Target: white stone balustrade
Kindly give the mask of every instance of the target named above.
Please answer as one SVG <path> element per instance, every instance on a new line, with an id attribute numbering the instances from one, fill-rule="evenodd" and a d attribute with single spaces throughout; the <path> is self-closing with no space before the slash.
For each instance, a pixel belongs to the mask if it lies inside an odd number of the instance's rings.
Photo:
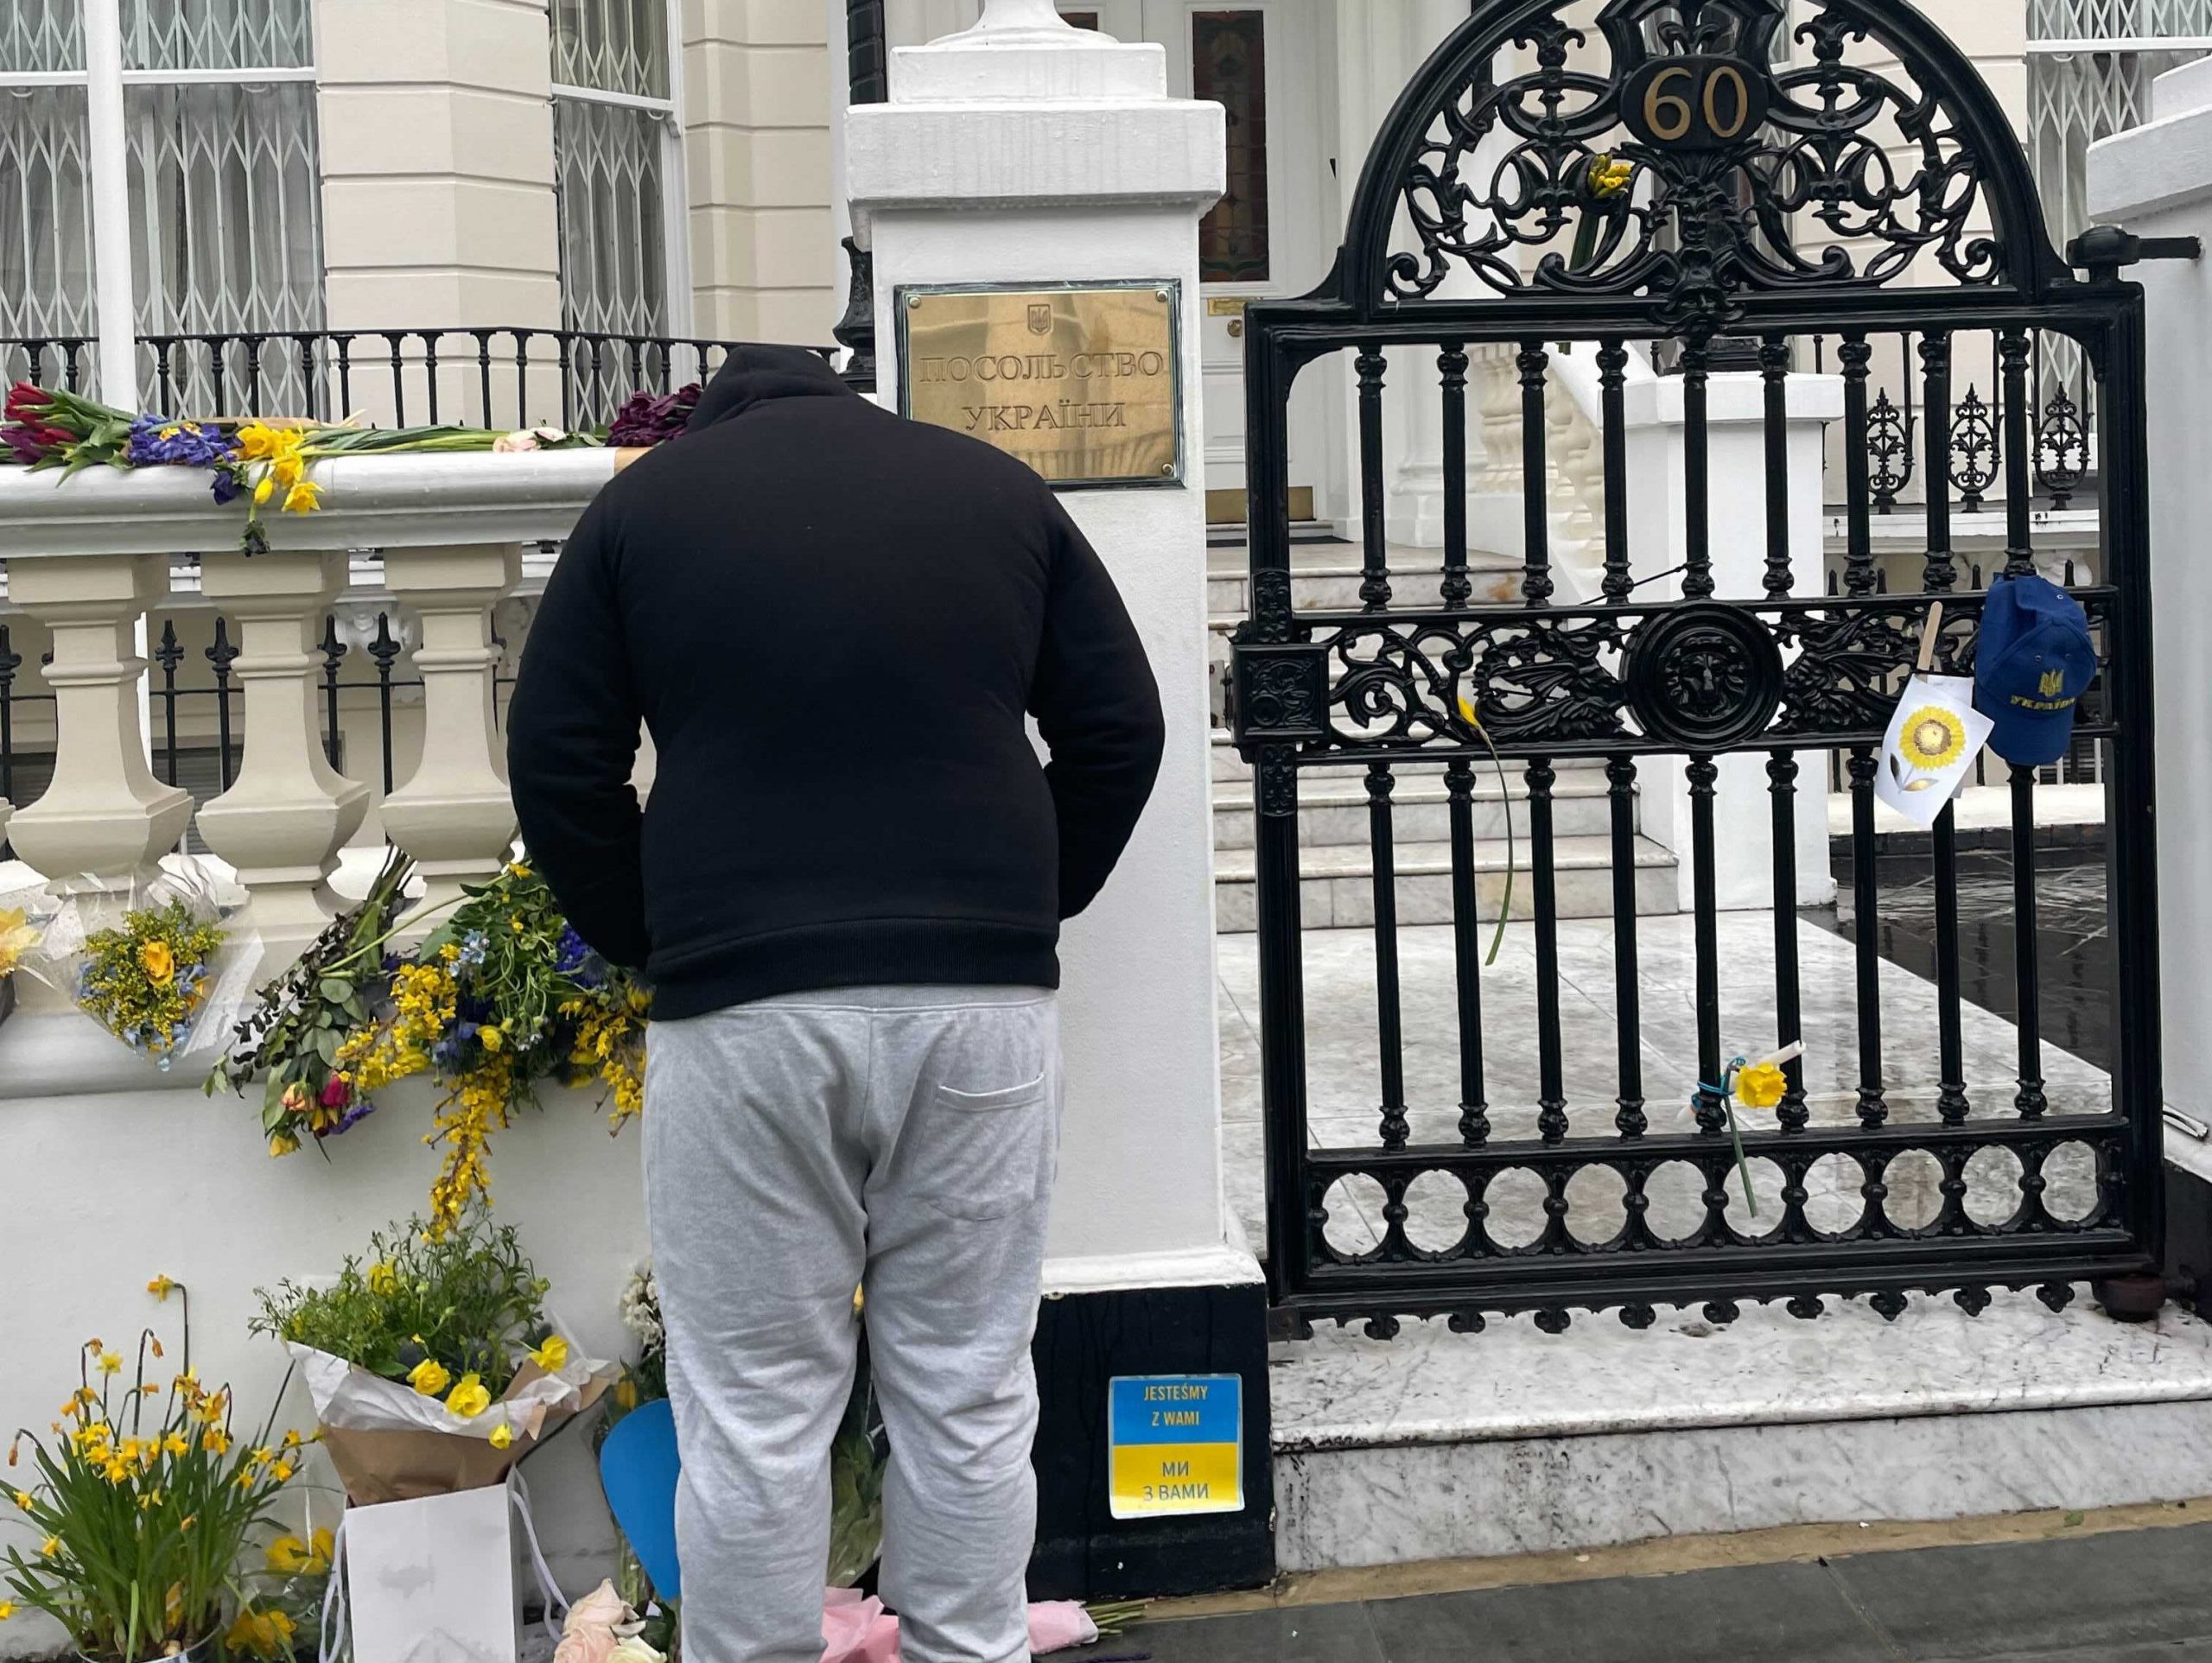
<path id="1" fill-rule="evenodd" d="M 158 783 L 149 763 L 141 682 L 140 623 L 168 600 L 174 559 L 200 553 L 200 589 L 240 631 L 232 676 L 241 687 L 243 759 L 229 789 L 200 808 L 199 830 L 251 892 L 256 927 L 272 943 L 302 941 L 331 914 L 330 876 L 341 848 L 360 831 L 370 797 L 368 778 L 346 778 L 327 759 L 315 705 L 322 663 L 316 643 L 353 550 L 381 550 L 388 589 L 421 620 L 414 664 L 423 685 L 424 739 L 420 760 L 383 803 L 383 831 L 420 860 L 433 904 L 468 879 L 495 872 L 514 830 L 493 696 L 499 657 L 492 609 L 518 581 L 523 545 L 562 538 L 618 463 L 615 451 L 594 449 L 530 454 L 341 458 L 316 467 L 326 506 L 309 516 L 267 515 L 270 551 L 250 557 L 237 551 L 243 512 L 211 503 L 206 474 L 195 470 L 88 471 L 73 478 L 0 468 L 0 559 L 6 562 L 9 600 L 52 630 L 54 657 L 42 676 L 57 701 L 52 784 L 36 800 L 0 818 L 20 858 L 43 876 L 123 881 L 177 847 L 194 814 L 188 793 Z"/>

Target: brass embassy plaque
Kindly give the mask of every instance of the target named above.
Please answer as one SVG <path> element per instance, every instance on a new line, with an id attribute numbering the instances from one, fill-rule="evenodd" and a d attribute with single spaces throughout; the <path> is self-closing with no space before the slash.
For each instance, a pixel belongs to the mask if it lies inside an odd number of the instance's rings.
<path id="1" fill-rule="evenodd" d="M 978 287 L 902 289 L 894 306 L 901 327 L 900 411 L 914 419 L 966 433 L 1020 459 L 1056 486 L 1166 484 L 1180 480 L 1184 469 L 1178 328 L 1179 284 L 1171 281 L 1018 289 Z"/>

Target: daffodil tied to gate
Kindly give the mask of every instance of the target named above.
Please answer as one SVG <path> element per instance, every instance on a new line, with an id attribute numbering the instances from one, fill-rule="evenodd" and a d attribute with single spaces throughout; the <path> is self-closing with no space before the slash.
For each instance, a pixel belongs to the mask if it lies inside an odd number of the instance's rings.
<path id="1" fill-rule="evenodd" d="M 428 1073 L 443 1093 L 428 1141 L 443 1148 L 442 1168 L 433 1186 L 429 1229 L 435 1235 L 452 1229 L 472 1204 L 490 1200 L 486 1153 L 491 1138 L 521 1108 L 536 1106 L 538 1081 L 601 1084 L 612 1101 L 611 1124 L 617 1131 L 642 1108 L 644 1048 L 648 996 L 631 977 L 599 957 L 567 924 L 543 879 L 518 862 L 489 884 L 468 890 L 461 906 L 392 972 L 387 1006 L 374 1022 L 353 1032 L 336 1050 L 334 1075 L 363 1100 L 405 1076 Z"/>
<path id="2" fill-rule="evenodd" d="M 119 1351 L 95 1336 L 80 1349 L 78 1383 L 44 1435 L 19 1431 L 10 1448 L 8 1488 L 35 1546 L 6 1549 L 0 1615 L 20 1605 L 53 1615 L 87 1658 L 127 1663 L 194 1646 L 254 1613 L 253 1601 L 238 1593 L 236 1571 L 246 1535 L 267 1518 L 278 1492 L 296 1476 L 303 1458 L 299 1434 L 275 1435 L 273 1414 L 252 1434 L 237 1428 L 230 1389 L 204 1385 L 191 1364 L 188 1307 L 181 1284 L 157 1275 L 147 1290 L 163 1303 L 175 1297 L 186 1312 L 182 1344 L 173 1360 L 151 1326 Z"/>
<path id="3" fill-rule="evenodd" d="M 547 1287 L 522 1254 L 515 1233 L 473 1212 L 436 1236 L 419 1216 L 372 1235 L 367 1254 L 350 1258 L 328 1285 L 304 1286 L 289 1281 L 259 1293 L 263 1311 L 252 1328 L 283 1339 L 299 1362 L 321 1425 L 321 1436 L 353 1501 L 363 1504 L 480 1488 L 499 1482 L 512 1463 L 561 1422 L 595 1400 L 614 1381 L 618 1366 L 588 1358 L 543 1307 Z"/>
<path id="4" fill-rule="evenodd" d="M 1690 1102 L 1693 1114 L 1707 1095 L 1718 1101 L 1724 1112 L 1736 1171 L 1750 1216 L 1756 1218 L 1759 1212 L 1737 1113 L 1738 1107 L 1768 1111 L 1783 1103 L 1790 1082 L 1784 1066 L 1802 1056 L 1803 1045 L 1798 1041 L 1755 1062 L 1740 1056 L 1732 1058 L 1718 1087 L 1704 1085 Z"/>

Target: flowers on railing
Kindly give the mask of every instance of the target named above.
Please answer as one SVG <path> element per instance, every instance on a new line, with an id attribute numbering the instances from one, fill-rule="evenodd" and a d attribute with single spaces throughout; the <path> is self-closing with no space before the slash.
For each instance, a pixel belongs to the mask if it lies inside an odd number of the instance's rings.
<path id="1" fill-rule="evenodd" d="M 701 384 L 693 382 L 669 394 L 658 396 L 642 392 L 632 395 L 619 410 L 608 430 L 607 444 L 618 447 L 647 448 L 680 435 L 702 393 Z"/>
<path id="2" fill-rule="evenodd" d="M 225 922 L 237 907 L 191 876 L 163 871 L 118 893 L 99 889 L 31 892 L 25 905 L 10 905 L 0 918 L 0 974 L 16 964 L 67 998 L 106 1031 L 164 1068 L 226 1027 L 260 951 L 256 937 L 234 936 Z"/>
<path id="3" fill-rule="evenodd" d="M 285 972 L 260 990 L 254 1006 L 233 1026 L 229 1053 L 215 1063 L 206 1085 L 209 1095 L 223 1086 L 239 1091 L 257 1077 L 264 1081 L 263 1130 L 273 1154 L 293 1153 L 305 1139 L 321 1139 L 344 1133 L 374 1110 L 375 1104 L 338 1070 L 336 1057 L 347 1034 L 372 1022 L 371 1006 L 387 974 L 382 949 L 394 932 L 415 863 L 395 847 L 362 902 L 335 917 Z"/>
<path id="4" fill-rule="evenodd" d="M 322 485 L 308 476 L 313 462 L 340 455 L 376 454 L 480 453 L 595 447 L 596 438 L 542 427 L 515 435 L 448 424 L 385 429 L 353 421 L 334 424 L 255 419 L 238 423 L 181 420 L 126 412 L 73 393 L 17 382 L 7 393 L 0 441 L 8 457 L 30 468 L 61 467 L 69 474 L 96 464 L 130 469 L 160 467 L 198 467 L 211 471 L 211 497 L 219 506 L 245 498 L 248 513 L 239 547 L 249 555 L 264 551 L 269 543 L 260 515 L 266 507 L 296 514 L 311 513 L 321 505 Z"/>
<path id="5" fill-rule="evenodd" d="M 542 879 L 518 862 L 486 886 L 470 889 L 453 915 L 391 970 L 388 993 L 376 1019 L 351 1031 L 334 1050 L 331 1075 L 363 1100 L 392 1082 L 427 1072 L 444 1091 L 428 1142 L 444 1146 L 444 1161 L 432 1190 L 430 1229 L 438 1234 L 453 1228 L 473 1201 L 490 1199 L 486 1154 L 493 1133 L 509 1124 L 516 1109 L 536 1104 L 536 1082 L 550 1077 L 574 1085 L 596 1080 L 611 1094 L 615 1131 L 642 1107 L 645 1020 L 650 997 L 633 980 L 593 953 L 565 921 Z"/>

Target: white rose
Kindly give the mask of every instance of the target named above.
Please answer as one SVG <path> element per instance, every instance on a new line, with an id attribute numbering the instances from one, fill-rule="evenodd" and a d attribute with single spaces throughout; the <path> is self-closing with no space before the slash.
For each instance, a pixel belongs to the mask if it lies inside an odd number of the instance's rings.
<path id="1" fill-rule="evenodd" d="M 632 1636 L 621 1641 L 608 1654 L 607 1663 L 666 1663 L 665 1656 L 639 1637 Z"/>

